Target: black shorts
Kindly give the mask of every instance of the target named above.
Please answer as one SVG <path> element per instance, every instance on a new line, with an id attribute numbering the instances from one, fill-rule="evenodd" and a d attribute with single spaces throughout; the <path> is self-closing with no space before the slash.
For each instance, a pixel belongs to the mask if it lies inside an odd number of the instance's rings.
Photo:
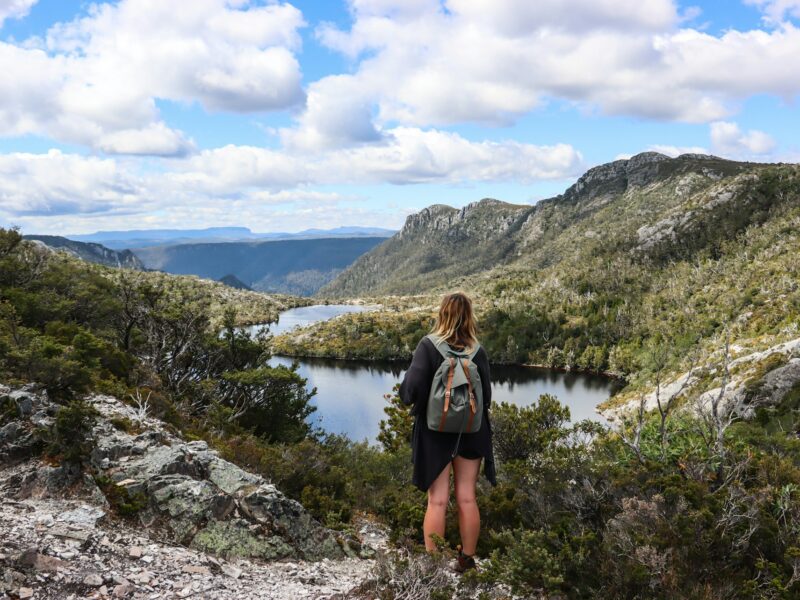
<path id="1" fill-rule="evenodd" d="M 482 458 L 482 455 L 475 451 L 470 449 L 459 449 L 457 455 L 469 460 L 479 459 Z"/>

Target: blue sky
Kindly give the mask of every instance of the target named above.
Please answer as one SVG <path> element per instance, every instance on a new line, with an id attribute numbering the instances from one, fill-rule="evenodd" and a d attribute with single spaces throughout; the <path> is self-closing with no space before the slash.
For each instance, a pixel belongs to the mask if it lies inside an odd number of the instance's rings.
<path id="1" fill-rule="evenodd" d="M 435 202 L 460 206 L 487 196 L 524 204 L 560 193 L 588 167 L 651 149 L 667 153 L 704 152 L 741 160 L 800 162 L 800 0 L 762 0 L 686 2 L 659 0 L 346 0 L 267 2 L 256 0 L 200 0 L 180 6 L 149 0 L 98 3 L 64 0 L 0 0 L 0 226 L 17 225 L 29 232 L 64 234 L 109 229 L 243 225 L 258 231 L 285 231 L 353 225 L 399 227 L 407 215 Z"/>

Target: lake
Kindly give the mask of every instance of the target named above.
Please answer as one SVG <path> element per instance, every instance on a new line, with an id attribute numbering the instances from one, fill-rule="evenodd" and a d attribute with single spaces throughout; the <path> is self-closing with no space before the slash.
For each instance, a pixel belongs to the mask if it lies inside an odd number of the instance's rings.
<path id="1" fill-rule="evenodd" d="M 295 360 L 299 363 L 299 374 L 308 380 L 309 388 L 317 387 L 317 393 L 311 401 L 318 408 L 311 418 L 320 427 L 330 433 L 344 434 L 353 440 L 375 442 L 386 402 L 383 396 L 391 392 L 394 385 L 402 380 L 407 363 L 394 362 L 352 361 L 311 358 L 295 359 L 275 355 L 269 363 L 289 365 Z M 493 365 L 492 370 L 492 392 L 493 402 L 507 401 L 521 406 L 531 405 L 542 394 L 552 394 L 569 407 L 573 421 L 589 418 L 604 423 L 603 419 L 594 408 L 612 394 L 615 382 L 608 378 L 591 374 L 568 373 L 532 367 Z M 349 312 L 359 312 L 370 308 L 348 305 L 322 305 L 294 309 L 284 312 L 279 323 L 284 331 Z"/>
<path id="2" fill-rule="evenodd" d="M 318 409 L 311 418 L 325 431 L 347 435 L 350 439 L 375 441 L 386 404 L 383 395 L 391 392 L 394 385 L 401 381 L 407 364 L 397 363 L 308 358 L 298 359 L 300 375 L 307 379 L 309 387 L 317 387 L 317 394 L 311 401 Z M 595 412 L 595 406 L 609 397 L 614 383 L 605 377 L 517 366 L 492 366 L 492 392 L 493 402 L 507 401 L 522 406 L 530 405 L 542 394 L 552 394 L 569 407 L 573 421 L 589 418 L 603 422 L 603 418 Z M 293 359 L 278 356 L 271 358 L 271 364 L 291 364 Z"/>
<path id="3" fill-rule="evenodd" d="M 269 324 L 261 324 L 253 325 L 247 328 L 253 336 L 265 330 L 275 335 L 280 335 L 298 327 L 303 327 L 320 321 L 324 321 L 343 314 L 362 312 L 376 308 L 371 306 L 353 305 L 313 305 L 294 308 L 284 311 L 280 314 L 278 322 Z"/>

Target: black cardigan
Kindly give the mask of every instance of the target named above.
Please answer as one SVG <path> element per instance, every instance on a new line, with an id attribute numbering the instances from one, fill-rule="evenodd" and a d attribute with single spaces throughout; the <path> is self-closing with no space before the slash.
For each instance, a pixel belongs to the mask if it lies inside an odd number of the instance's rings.
<path id="1" fill-rule="evenodd" d="M 431 341 L 426 336 L 419 343 L 414 353 L 411 365 L 406 372 L 400 388 L 400 396 L 404 404 L 412 406 L 410 414 L 415 415 L 412 439 L 412 461 L 414 466 L 412 483 L 425 492 L 451 460 L 451 456 L 459 434 L 434 431 L 427 428 L 426 411 L 428 398 L 434 375 L 444 359 Z M 472 433 L 463 433 L 458 446 L 458 454 L 463 454 L 469 457 L 480 456 L 484 458 L 484 475 L 492 484 L 496 485 L 495 465 L 492 448 L 492 434 L 489 419 L 489 409 L 491 402 L 491 385 L 488 355 L 481 346 L 473 360 L 480 372 L 484 405 L 484 417 L 479 431 Z"/>

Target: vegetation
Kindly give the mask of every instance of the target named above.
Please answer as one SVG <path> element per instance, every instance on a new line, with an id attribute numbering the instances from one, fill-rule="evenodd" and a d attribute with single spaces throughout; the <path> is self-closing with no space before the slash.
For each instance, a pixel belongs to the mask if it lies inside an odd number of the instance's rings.
<path id="1" fill-rule="evenodd" d="M 361 294 L 407 291 L 427 292 L 403 309 L 352 315 L 314 326 L 301 335 L 276 339 L 276 347 L 282 354 L 366 358 L 406 359 L 433 319 L 437 293 L 451 289 L 468 289 L 475 299 L 482 342 L 495 362 L 526 363 L 561 369 L 595 371 L 628 377 L 645 370 L 651 341 L 665 334 L 669 371 L 685 369 L 689 349 L 708 348 L 726 328 L 739 352 L 759 350 L 796 336 L 800 306 L 797 256 L 800 246 L 800 168 L 791 165 L 769 166 L 692 157 L 673 159 L 644 157 L 635 165 L 614 163 L 592 170 L 562 196 L 527 207 L 484 201 L 458 211 L 437 206 L 410 218 L 401 235 L 364 256 L 323 292 Z M 428 254 L 443 257 L 440 269 L 427 270 Z M 504 247 L 502 260 L 494 254 Z"/>
<path id="2" fill-rule="evenodd" d="M 310 434 L 306 419 L 313 408 L 307 403 L 311 395 L 294 369 L 269 366 L 266 342 L 236 328 L 241 322 L 235 309 L 238 300 L 258 297 L 259 310 L 275 312 L 285 304 L 260 295 L 231 290 L 218 283 L 154 274 L 115 270 L 56 254 L 24 240 L 15 230 L 0 230 L 0 378 L 11 383 L 36 382 L 51 398 L 63 403 L 50 433 L 49 452 L 74 461 L 84 456 L 91 429 L 92 410 L 80 399 L 87 391 L 102 391 L 126 398 L 148 394 L 155 415 L 178 424 L 185 419 L 204 419 L 214 413 L 218 421 L 231 425 L 246 421 L 256 433 L 274 441 L 298 441 Z"/>

